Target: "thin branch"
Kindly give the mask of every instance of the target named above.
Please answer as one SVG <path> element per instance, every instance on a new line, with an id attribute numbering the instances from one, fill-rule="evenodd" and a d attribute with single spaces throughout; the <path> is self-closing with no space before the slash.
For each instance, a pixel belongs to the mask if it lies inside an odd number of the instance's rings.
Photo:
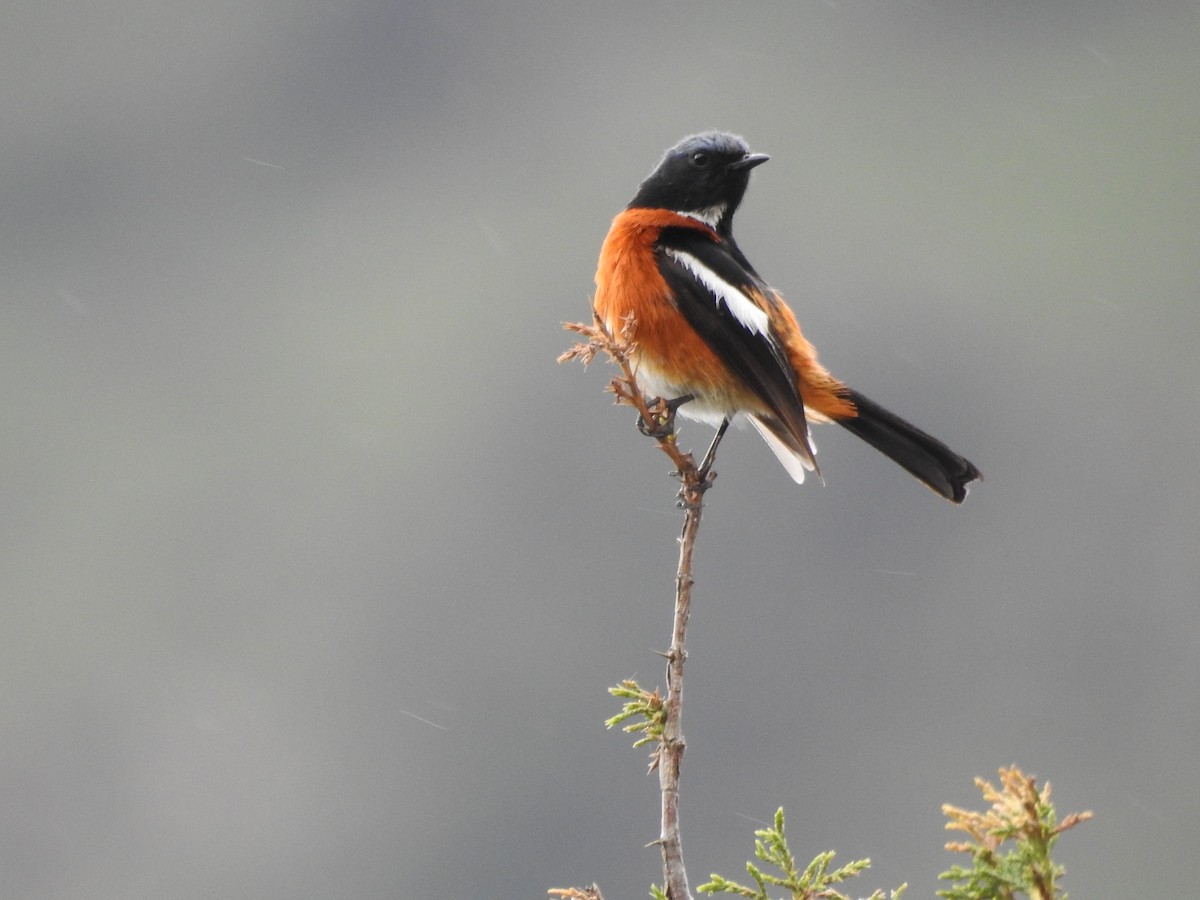
<path id="1" fill-rule="evenodd" d="M 671 900 L 691 900 L 682 854 L 679 821 L 679 778 L 685 743 L 681 726 L 684 668 L 687 656 L 685 640 L 687 625 L 690 617 L 691 591 L 694 581 L 692 573 L 692 558 L 701 518 L 703 488 L 698 486 L 698 477 L 694 465 L 683 471 L 685 519 L 680 541 L 680 554 L 677 568 L 672 643 L 668 652 L 666 714 L 664 729 L 658 753 L 658 762 L 661 796 L 661 840 L 667 898 Z"/>
<path id="2" fill-rule="evenodd" d="M 679 815 L 679 778 L 685 743 L 681 727 L 684 669 L 687 656 L 685 638 L 690 615 L 693 553 L 702 515 L 704 494 L 714 481 L 709 469 L 715 445 L 706 458 L 704 468 L 698 467 L 692 454 L 679 450 L 673 426 L 673 412 L 661 398 L 650 403 L 638 387 L 632 362 L 636 322 L 631 319 L 624 321 L 620 336 L 614 336 L 597 317 L 594 325 L 568 324 L 566 328 L 588 338 L 561 356 L 559 362 L 577 358 L 586 364 L 603 351 L 621 368 L 621 376 L 613 379 L 609 387 L 620 404 L 633 406 L 648 425 L 660 427 L 665 433 L 655 436 L 658 446 L 671 460 L 682 486 L 679 493 L 679 504 L 685 511 L 676 577 L 676 586 L 671 646 L 667 652 L 667 689 L 664 724 L 652 766 L 658 769 L 661 795 L 661 827 L 658 842 L 662 849 L 666 895 L 669 900 L 692 900 L 682 854 Z"/>

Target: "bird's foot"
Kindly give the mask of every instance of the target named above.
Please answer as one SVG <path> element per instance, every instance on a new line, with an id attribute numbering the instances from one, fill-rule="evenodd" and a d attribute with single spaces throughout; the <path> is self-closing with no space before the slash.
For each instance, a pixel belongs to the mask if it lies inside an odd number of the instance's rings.
<path id="1" fill-rule="evenodd" d="M 678 398 L 668 399 L 657 397 L 650 400 L 647 404 L 651 419 L 648 423 L 643 415 L 639 414 L 636 425 L 639 431 L 646 436 L 661 440 L 673 434 L 675 429 L 674 423 L 677 411 L 680 406 L 696 398 L 691 394 L 686 394 Z"/>

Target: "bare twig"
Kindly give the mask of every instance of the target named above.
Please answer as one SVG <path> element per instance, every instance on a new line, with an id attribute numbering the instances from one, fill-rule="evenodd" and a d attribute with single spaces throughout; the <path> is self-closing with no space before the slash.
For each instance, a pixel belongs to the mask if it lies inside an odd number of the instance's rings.
<path id="1" fill-rule="evenodd" d="M 661 798 L 661 822 L 660 841 L 662 846 L 666 892 L 669 900 L 691 900 L 682 854 L 679 824 L 679 776 L 685 745 L 681 724 L 684 666 L 687 656 L 685 643 L 686 629 L 690 615 L 692 577 L 692 555 L 701 519 L 703 490 L 689 482 L 689 476 L 697 477 L 694 465 L 684 472 L 684 494 L 685 520 L 680 540 L 680 554 L 677 570 L 672 642 L 668 652 L 666 718 L 658 755 Z"/>
<path id="2" fill-rule="evenodd" d="M 704 494 L 714 481 L 708 470 L 712 460 L 706 457 L 704 469 L 698 466 L 692 454 L 679 450 L 674 429 L 656 437 L 658 446 L 671 460 L 682 484 L 678 502 L 685 512 L 677 570 L 672 639 L 666 657 L 668 662 L 664 725 L 652 766 L 658 768 L 661 794 L 661 824 L 659 840 L 663 856 L 665 891 L 669 900 L 691 900 L 681 846 L 679 819 L 679 777 L 685 742 L 681 729 L 684 665 L 687 657 L 685 639 L 690 614 L 693 553 L 701 519 Z M 614 336 L 598 317 L 593 325 L 567 324 L 566 328 L 588 338 L 560 357 L 560 361 L 578 359 L 586 364 L 603 351 L 621 368 L 621 376 L 613 379 L 609 387 L 620 404 L 633 406 L 647 424 L 669 426 L 672 413 L 662 398 L 649 402 L 638 386 L 631 359 L 636 322 L 631 319 L 624 321 L 620 336 Z"/>

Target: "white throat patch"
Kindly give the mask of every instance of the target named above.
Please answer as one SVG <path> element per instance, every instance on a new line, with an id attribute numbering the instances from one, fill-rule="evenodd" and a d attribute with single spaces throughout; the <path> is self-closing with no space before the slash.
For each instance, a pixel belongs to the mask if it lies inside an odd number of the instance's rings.
<path id="1" fill-rule="evenodd" d="M 727 205 L 722 203 L 710 207 L 693 211 L 680 211 L 680 214 L 699 221 L 708 226 L 715 229 L 718 223 L 726 211 Z"/>

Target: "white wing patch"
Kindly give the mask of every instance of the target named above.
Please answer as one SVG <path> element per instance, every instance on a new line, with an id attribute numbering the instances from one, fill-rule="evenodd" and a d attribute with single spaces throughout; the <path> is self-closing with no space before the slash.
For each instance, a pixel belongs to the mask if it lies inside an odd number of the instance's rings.
<path id="1" fill-rule="evenodd" d="M 723 302 L 732 315 L 751 333 L 760 334 L 770 339 L 769 320 L 767 313 L 755 304 L 745 293 L 726 281 L 691 254 L 671 248 L 666 248 L 667 254 L 683 266 L 713 294 L 719 302 Z"/>

